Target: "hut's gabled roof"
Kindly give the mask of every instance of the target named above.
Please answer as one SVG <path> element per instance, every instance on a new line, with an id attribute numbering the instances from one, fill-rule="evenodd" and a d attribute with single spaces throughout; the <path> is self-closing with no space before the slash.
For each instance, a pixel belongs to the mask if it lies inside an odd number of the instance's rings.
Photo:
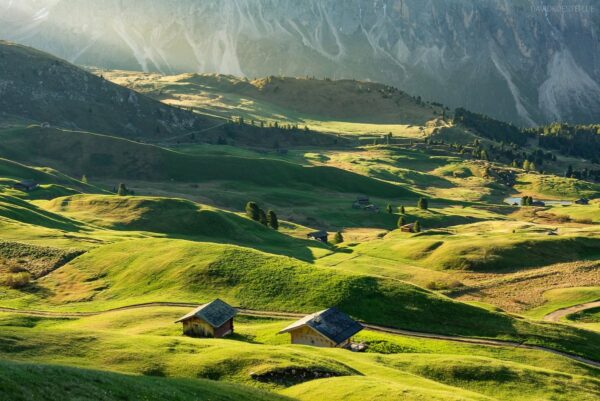
<path id="1" fill-rule="evenodd" d="M 330 308 L 325 310 L 309 315 L 288 326 L 280 332 L 280 334 L 289 332 L 304 326 L 310 327 L 332 341 L 336 344 L 340 344 L 360 331 L 364 328 L 361 324 L 352 319 L 346 314 L 336 308 Z"/>
<path id="2" fill-rule="evenodd" d="M 21 181 L 18 184 L 29 187 L 33 187 L 38 185 L 37 182 L 31 179 L 25 179 Z"/>
<path id="3" fill-rule="evenodd" d="M 319 238 L 328 236 L 328 232 L 323 230 L 318 231 L 312 232 L 307 234 L 307 237 Z"/>
<path id="4" fill-rule="evenodd" d="M 237 314 L 237 311 L 232 307 L 220 299 L 217 299 L 209 303 L 202 305 L 180 318 L 174 323 L 177 323 L 196 317 L 206 322 L 216 329 L 222 325 Z"/>

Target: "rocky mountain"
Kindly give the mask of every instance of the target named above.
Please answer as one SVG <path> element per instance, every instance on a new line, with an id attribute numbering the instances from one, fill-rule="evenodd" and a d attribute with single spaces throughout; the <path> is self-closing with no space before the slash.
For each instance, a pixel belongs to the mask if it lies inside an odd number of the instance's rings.
<path id="1" fill-rule="evenodd" d="M 531 125 L 558 120 L 581 123 L 600 121 L 600 7 L 595 0 L 579 0 L 576 5 L 567 0 L 532 1 L 524 0 L 302 0 L 22 0 L 0 0 L 0 37 L 41 48 L 75 63 L 102 67 L 174 73 L 183 72 L 216 72 L 251 77 L 277 75 L 367 79 L 393 85 L 413 94 L 454 107 L 460 106 L 523 125 Z"/>

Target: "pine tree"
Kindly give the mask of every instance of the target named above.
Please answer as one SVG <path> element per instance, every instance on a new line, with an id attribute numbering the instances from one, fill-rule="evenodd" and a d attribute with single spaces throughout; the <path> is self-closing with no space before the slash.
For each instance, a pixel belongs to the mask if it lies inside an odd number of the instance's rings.
<path id="1" fill-rule="evenodd" d="M 277 216 L 275 212 L 271 210 L 269 210 L 267 214 L 267 219 L 269 227 L 270 227 L 275 230 L 278 230 L 279 226 L 278 220 Z"/>
<path id="2" fill-rule="evenodd" d="M 402 215 L 401 215 L 398 220 L 397 225 L 398 228 L 401 228 L 402 226 L 406 225 L 406 220 L 404 216 Z"/>
<path id="3" fill-rule="evenodd" d="M 344 238 L 341 232 L 336 232 L 335 236 L 334 237 L 334 243 L 337 244 L 344 242 Z"/>
<path id="4" fill-rule="evenodd" d="M 388 214 L 392 214 L 393 213 L 393 209 L 391 204 L 387 204 L 386 209 L 386 210 Z"/>
<path id="5" fill-rule="evenodd" d="M 416 233 L 422 232 L 421 231 L 421 225 L 419 221 L 416 221 L 414 224 L 413 228 L 413 232 Z"/>
<path id="6" fill-rule="evenodd" d="M 428 208 L 428 200 L 425 198 L 421 197 L 418 202 L 418 208 L 423 210 L 427 210 Z"/>
<path id="7" fill-rule="evenodd" d="M 87 176 L 84 174 L 81 179 L 81 182 L 87 184 L 88 182 Z"/>
<path id="8" fill-rule="evenodd" d="M 565 174 L 565 177 L 570 178 L 572 177 L 573 173 L 573 169 L 571 165 L 569 165 Z"/>
<path id="9" fill-rule="evenodd" d="M 248 217 L 255 221 L 259 221 L 260 219 L 260 209 L 256 203 L 251 201 L 246 204 L 245 211 Z"/>
<path id="10" fill-rule="evenodd" d="M 259 209 L 259 222 L 266 227 L 268 227 L 268 219 L 266 213 L 261 209 Z"/>
<path id="11" fill-rule="evenodd" d="M 525 160 L 522 167 L 525 171 L 529 171 L 531 167 L 530 168 L 530 164 L 529 160 Z"/>
<path id="12" fill-rule="evenodd" d="M 400 214 L 404 215 L 405 213 L 405 208 L 402 204 L 400 207 Z"/>
<path id="13" fill-rule="evenodd" d="M 126 187 L 124 183 L 120 183 L 118 187 L 117 194 L 120 196 L 126 196 L 128 192 Z"/>

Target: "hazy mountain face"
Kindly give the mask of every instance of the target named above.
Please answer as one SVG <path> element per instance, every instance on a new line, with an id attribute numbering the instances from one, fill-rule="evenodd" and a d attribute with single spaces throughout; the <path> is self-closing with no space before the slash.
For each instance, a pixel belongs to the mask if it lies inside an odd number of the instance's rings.
<path id="1" fill-rule="evenodd" d="M 216 72 L 246 76 L 282 75 L 368 79 L 395 85 L 411 93 L 454 106 L 461 106 L 525 125 L 557 120 L 588 122 L 600 120 L 600 6 L 595 0 L 529 2 L 523 0 L 133 0 L 0 0 L 0 37 L 37 47 L 76 63 L 103 67 L 165 72 Z"/>

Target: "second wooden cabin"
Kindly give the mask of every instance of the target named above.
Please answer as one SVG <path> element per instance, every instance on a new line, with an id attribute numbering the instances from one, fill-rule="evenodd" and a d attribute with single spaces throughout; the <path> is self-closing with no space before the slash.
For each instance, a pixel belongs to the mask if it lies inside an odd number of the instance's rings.
<path id="1" fill-rule="evenodd" d="M 290 333 L 292 344 L 299 344 L 323 347 L 347 347 L 351 342 L 353 336 L 364 328 L 361 324 L 352 319 L 346 314 L 336 308 L 330 308 L 325 310 L 309 315 L 301 319 L 282 330 L 278 334 Z"/>

